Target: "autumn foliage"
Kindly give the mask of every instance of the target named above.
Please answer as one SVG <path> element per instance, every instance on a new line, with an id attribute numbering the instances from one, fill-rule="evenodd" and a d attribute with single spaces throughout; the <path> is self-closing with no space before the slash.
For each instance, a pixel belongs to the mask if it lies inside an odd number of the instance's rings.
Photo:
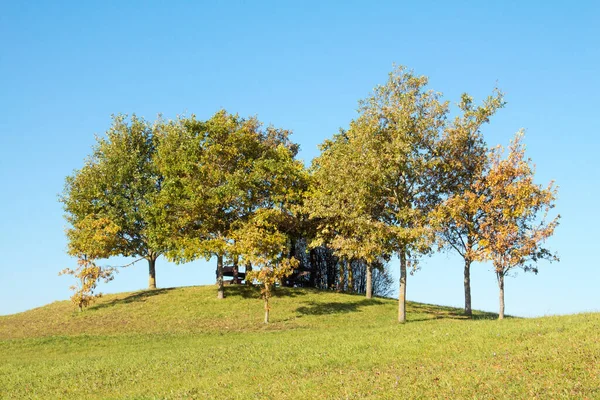
<path id="1" fill-rule="evenodd" d="M 73 304 L 77 306 L 80 311 L 92 304 L 96 299 L 101 297 L 102 293 L 95 291 L 100 280 L 107 283 L 114 278 L 115 269 L 110 267 L 103 267 L 99 266 L 92 260 L 84 258 L 77 259 L 78 268 L 74 269 L 67 268 L 61 271 L 60 276 L 65 274 L 74 276 L 77 280 L 76 284 L 69 288 L 75 292 L 71 297 Z"/>

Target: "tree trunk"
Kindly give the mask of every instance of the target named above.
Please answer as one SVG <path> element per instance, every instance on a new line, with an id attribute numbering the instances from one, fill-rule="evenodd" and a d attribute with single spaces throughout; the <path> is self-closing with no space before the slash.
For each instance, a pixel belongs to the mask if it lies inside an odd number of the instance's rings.
<path id="1" fill-rule="evenodd" d="M 217 298 L 220 299 L 224 299 L 224 295 L 223 274 L 223 256 L 224 255 L 220 254 L 217 257 L 217 272 L 216 270 L 217 280 L 218 291 Z"/>
<path id="2" fill-rule="evenodd" d="M 339 266 L 338 277 L 337 291 L 341 292 L 344 291 L 345 271 L 345 269 L 346 261 L 341 261 Z"/>
<path id="3" fill-rule="evenodd" d="M 407 277 L 406 258 L 406 254 L 403 248 L 400 252 L 400 277 L 399 298 L 398 321 L 400 323 L 406 323 L 406 285 Z"/>
<path id="4" fill-rule="evenodd" d="M 310 286 L 314 288 L 315 287 L 317 286 L 317 266 L 316 255 L 316 251 L 315 249 L 311 249 L 309 253 L 310 267 Z"/>
<path id="5" fill-rule="evenodd" d="M 499 288 L 499 312 L 498 319 L 500 320 L 504 319 L 505 304 L 504 299 L 504 273 L 502 272 L 497 272 L 497 276 Z"/>
<path id="6" fill-rule="evenodd" d="M 238 278 L 239 280 L 239 272 L 238 263 L 239 259 L 236 255 L 233 259 L 233 268 L 232 266 L 233 272 L 233 277 L 232 284 L 237 284 L 239 283 Z"/>
<path id="7" fill-rule="evenodd" d="M 465 258 L 464 273 L 464 284 L 465 306 L 465 310 L 464 308 L 465 315 L 470 316 L 472 315 L 471 297 L 470 276 L 470 270 L 471 260 L 467 257 Z"/>
<path id="8" fill-rule="evenodd" d="M 156 279 L 155 268 L 156 258 L 151 256 L 148 260 L 149 266 L 149 275 L 148 288 L 151 289 L 156 289 Z"/>
<path id="9" fill-rule="evenodd" d="M 252 285 L 252 279 L 249 279 L 248 277 L 248 273 L 252 271 L 252 264 L 249 262 L 248 261 L 245 267 L 245 274 L 246 272 L 245 283 L 247 285 Z"/>
<path id="10" fill-rule="evenodd" d="M 269 304 L 268 299 L 265 295 L 264 300 L 264 306 L 265 312 L 264 323 L 267 324 L 269 323 Z"/>
<path id="11" fill-rule="evenodd" d="M 352 293 L 354 290 L 354 280 L 352 268 L 352 261 L 349 261 L 347 265 L 348 281 L 348 292 Z"/>
<path id="12" fill-rule="evenodd" d="M 373 291 L 372 274 L 373 268 L 371 263 L 367 263 L 366 268 L 366 297 L 367 299 L 371 299 L 373 295 Z"/>

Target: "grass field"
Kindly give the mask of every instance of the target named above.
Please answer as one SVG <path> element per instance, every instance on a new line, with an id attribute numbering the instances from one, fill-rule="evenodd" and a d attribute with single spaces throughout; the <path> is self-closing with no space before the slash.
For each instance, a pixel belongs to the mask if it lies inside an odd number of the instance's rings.
<path id="1" fill-rule="evenodd" d="M 0 317 L 0 398 L 39 398 L 82 399 L 105 398 L 147 399 L 252 399 L 475 398 L 600 398 L 600 313 L 530 319 L 511 318 L 496 322 L 494 314 L 476 312 L 473 320 L 466 320 L 457 309 L 409 302 L 407 325 L 396 324 L 397 302 L 385 299 L 367 300 L 360 296 L 301 289 L 278 289 L 278 296 L 272 299 L 271 325 L 262 325 L 263 312 L 257 289 L 242 287 L 227 287 L 226 300 L 217 301 L 215 286 L 155 290 L 106 296 L 83 313 L 77 313 L 69 302 L 59 302 L 18 314 Z"/>

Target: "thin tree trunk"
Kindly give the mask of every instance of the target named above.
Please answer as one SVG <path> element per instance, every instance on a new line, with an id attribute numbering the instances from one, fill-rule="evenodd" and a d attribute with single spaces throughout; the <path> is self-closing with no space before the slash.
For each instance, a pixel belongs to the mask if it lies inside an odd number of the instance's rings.
<path id="1" fill-rule="evenodd" d="M 265 312 L 264 323 L 267 324 L 269 323 L 269 304 L 268 299 L 265 295 L 264 300 L 264 306 Z"/>
<path id="2" fill-rule="evenodd" d="M 295 257 L 296 251 L 296 239 L 290 237 L 290 244 L 289 259 Z"/>
<path id="3" fill-rule="evenodd" d="M 471 288 L 470 283 L 470 268 L 472 261 L 471 256 L 473 244 L 473 237 L 469 234 L 467 236 L 467 245 L 466 245 L 464 261 L 465 261 L 464 270 L 464 283 L 465 305 L 465 315 L 472 316 Z"/>
<path id="4" fill-rule="evenodd" d="M 373 268 L 371 263 L 367 263 L 366 268 L 366 297 L 367 299 L 371 299 L 373 295 L 373 291 L 372 274 Z"/>
<path id="5" fill-rule="evenodd" d="M 498 319 L 500 320 L 504 319 L 505 304 L 504 299 L 504 273 L 502 272 L 497 272 L 497 276 L 499 288 L 499 314 Z"/>
<path id="6" fill-rule="evenodd" d="M 156 289 L 156 277 L 155 268 L 156 258 L 152 256 L 148 259 L 149 269 L 149 275 L 148 288 L 151 289 Z"/>
<path id="7" fill-rule="evenodd" d="M 400 252 L 400 277 L 399 298 L 398 321 L 400 323 L 406 323 L 406 287 L 407 277 L 406 258 L 406 254 L 404 248 Z"/>
<path id="8" fill-rule="evenodd" d="M 471 297 L 470 276 L 470 272 L 471 260 L 467 257 L 465 258 L 464 273 L 464 284 L 465 306 L 465 310 L 464 308 L 465 315 L 470 316 L 472 315 Z"/>
<path id="9" fill-rule="evenodd" d="M 239 260 L 238 256 L 234 256 L 233 261 L 233 279 L 232 283 L 234 284 L 238 284 L 239 274 L 238 262 Z"/>
<path id="10" fill-rule="evenodd" d="M 345 268 L 346 261 L 341 261 L 339 266 L 338 277 L 338 281 L 337 290 L 341 292 L 342 291 L 344 291 L 345 270 L 344 266 Z"/>
<path id="11" fill-rule="evenodd" d="M 245 284 L 248 285 L 252 285 L 252 279 L 249 279 L 248 277 L 248 273 L 252 271 L 252 264 L 249 262 L 247 262 L 245 268 Z"/>
<path id="12" fill-rule="evenodd" d="M 352 268 L 352 261 L 349 261 L 347 265 L 348 281 L 348 292 L 352 293 L 354 290 L 354 280 Z"/>
<path id="13" fill-rule="evenodd" d="M 220 254 L 217 257 L 217 272 L 216 270 L 217 277 L 217 281 L 218 291 L 217 298 L 220 299 L 224 299 L 224 295 L 223 274 L 223 256 L 224 255 Z"/>

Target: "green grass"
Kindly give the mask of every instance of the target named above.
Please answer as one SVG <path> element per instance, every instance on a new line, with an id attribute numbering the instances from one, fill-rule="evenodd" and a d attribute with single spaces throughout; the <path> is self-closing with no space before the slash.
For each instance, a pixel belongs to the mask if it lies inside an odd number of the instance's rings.
<path id="1" fill-rule="evenodd" d="M 76 313 L 69 302 L 58 302 L 23 313 L 0 317 L 0 398 L 86 398 L 168 399 L 249 398 L 295 399 L 430 398 L 600 398 L 600 313 L 530 319 L 511 318 L 496 322 L 494 314 L 476 312 L 474 320 L 466 320 L 457 309 L 409 302 L 409 322 L 403 326 L 396 323 L 397 302 L 385 299 L 368 300 L 358 296 L 302 289 L 278 289 L 278 296 L 272 299 L 271 325 L 262 325 L 263 312 L 256 288 L 228 287 L 226 300 L 217 301 L 215 287 L 187 287 L 107 296 L 83 313 Z"/>

